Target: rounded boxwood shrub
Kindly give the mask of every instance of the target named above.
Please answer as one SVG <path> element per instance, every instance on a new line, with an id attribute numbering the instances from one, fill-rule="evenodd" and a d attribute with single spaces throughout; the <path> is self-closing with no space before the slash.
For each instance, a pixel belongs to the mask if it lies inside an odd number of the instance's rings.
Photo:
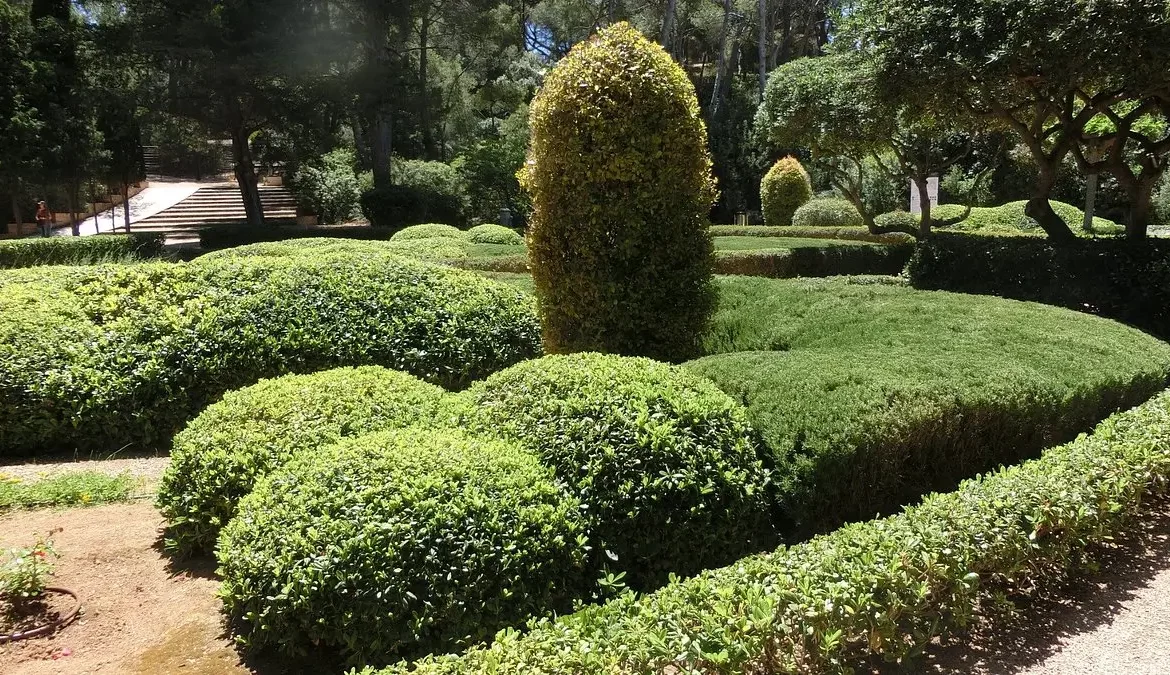
<path id="1" fill-rule="evenodd" d="M 905 211 L 898 210 L 879 215 L 875 219 L 875 224 L 880 228 L 888 228 L 892 227 L 903 228 L 919 228 L 921 217 Z M 945 216 L 938 211 L 932 211 L 932 218 L 942 218 Z M 953 210 L 947 209 L 948 214 Z"/>
<path id="2" fill-rule="evenodd" d="M 618 23 L 577 46 L 553 68 L 532 105 L 530 159 L 519 177 L 533 198 L 534 211 L 527 243 L 547 350 L 557 353 L 594 350 L 677 360 L 694 355 L 716 300 L 711 285 L 713 248 L 705 220 L 716 194 L 706 142 L 706 132 L 691 81 L 669 54 L 625 23 Z"/>
<path id="3" fill-rule="evenodd" d="M 646 359 L 587 353 L 567 356 L 553 356 L 521 363 L 472 386 L 459 397 L 466 427 L 515 441 L 537 452 L 582 501 L 600 562 L 627 572 L 631 585 L 642 589 L 660 585 L 670 572 L 687 575 L 766 547 L 770 542 L 767 502 L 768 475 L 758 457 L 744 409 L 707 380 L 676 367 Z"/>
<path id="4" fill-rule="evenodd" d="M 0 280 L 0 455 L 28 454 L 58 450 L 89 452 L 125 447 L 162 448 L 189 419 L 225 392 L 255 383 L 261 378 L 352 365 L 382 365 L 455 389 L 539 352 L 539 327 L 529 296 L 471 273 L 418 262 L 366 245 L 342 252 L 284 256 L 204 257 L 190 263 L 38 268 L 9 271 Z M 283 242 L 279 246 L 293 250 L 303 242 Z"/>
<path id="5" fill-rule="evenodd" d="M 453 226 L 444 224 L 435 224 L 431 223 L 411 226 L 398 231 L 389 240 L 393 242 L 437 238 L 448 238 L 462 240 L 468 239 L 468 233 Z"/>
<path id="6" fill-rule="evenodd" d="M 795 157 L 788 156 L 777 161 L 761 181 L 761 200 L 765 225 L 770 226 L 789 226 L 793 224 L 793 216 L 798 208 L 809 202 L 813 195 L 810 177 L 805 169 Z"/>
<path id="7" fill-rule="evenodd" d="M 566 494 L 534 455 L 503 442 L 469 438 L 455 431 L 404 429 L 376 433 L 341 442 L 322 451 L 300 453 L 281 470 L 269 475 L 240 503 L 238 515 L 224 528 L 217 551 L 225 606 L 237 620 L 243 643 L 256 647 L 274 645 L 294 653 L 313 645 L 336 648 L 356 662 L 368 663 L 454 650 L 492 637 L 501 628 L 523 624 L 528 618 L 569 610 L 586 589 L 586 540 L 577 500 Z"/>
<path id="8" fill-rule="evenodd" d="M 808 202 L 799 208 L 793 216 L 793 225 L 800 227 L 864 227 L 864 221 L 854 205 L 845 199 L 837 198 L 819 198 Z"/>
<path id="9" fill-rule="evenodd" d="M 472 228 L 467 233 L 471 242 L 479 244 L 520 245 L 524 245 L 524 239 L 520 234 L 509 228 L 495 224 L 485 223 Z"/>
<path id="10" fill-rule="evenodd" d="M 256 481 L 286 463 L 297 452 L 318 450 L 346 437 L 359 436 L 372 431 L 437 422 L 444 390 L 406 374 L 375 366 L 343 368 L 306 375 L 292 375 L 269 380 L 230 393 L 205 410 L 175 437 L 170 462 L 159 487 L 157 504 L 168 523 L 167 547 L 183 555 L 212 550 L 221 527 L 233 517 L 238 501 L 251 492 Z"/>

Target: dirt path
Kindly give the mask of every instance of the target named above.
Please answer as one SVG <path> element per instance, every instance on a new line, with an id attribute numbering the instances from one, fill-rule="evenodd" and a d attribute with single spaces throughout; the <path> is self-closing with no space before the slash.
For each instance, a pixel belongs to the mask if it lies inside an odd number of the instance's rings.
<path id="1" fill-rule="evenodd" d="M 52 638 L 0 646 L 0 662 L 6 675 L 113 673 L 125 674 L 186 673 L 197 675 L 229 675 L 249 673 L 224 633 L 216 591 L 218 585 L 207 569 L 177 573 L 167 570 L 167 559 L 155 550 L 161 519 L 148 502 L 59 511 L 46 510 L 11 514 L 0 518 L 0 546 L 6 548 L 31 543 L 37 533 L 51 535 L 61 556 L 53 583 L 76 591 L 83 601 L 84 614 L 79 621 Z"/>
<path id="2" fill-rule="evenodd" d="M 1036 603 L 992 627 L 977 627 L 970 636 L 956 638 L 928 653 L 925 664 L 918 664 L 913 672 L 990 675 L 1163 675 L 1170 672 L 1170 510 L 1163 507 L 1147 519 L 1142 532 L 1126 537 L 1119 546 L 1103 555 L 1100 574 L 1064 589 L 1057 598 Z"/>

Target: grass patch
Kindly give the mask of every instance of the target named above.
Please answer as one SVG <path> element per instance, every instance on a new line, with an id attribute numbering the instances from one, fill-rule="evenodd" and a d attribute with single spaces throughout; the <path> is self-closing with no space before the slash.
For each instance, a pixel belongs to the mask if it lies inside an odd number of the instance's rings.
<path id="1" fill-rule="evenodd" d="M 0 473 L 0 512 L 24 509 L 70 506 L 85 506 L 130 500 L 135 491 L 142 487 L 143 481 L 128 474 L 111 475 L 89 470 L 62 474 L 32 481 L 20 480 Z"/>

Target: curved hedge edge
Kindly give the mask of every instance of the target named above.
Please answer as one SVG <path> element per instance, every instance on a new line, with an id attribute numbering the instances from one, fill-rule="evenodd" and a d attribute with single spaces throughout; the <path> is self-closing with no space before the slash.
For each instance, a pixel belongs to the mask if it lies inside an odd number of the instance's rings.
<path id="1" fill-rule="evenodd" d="M 129 234 L 105 234 L 82 237 L 66 237 L 32 238 L 4 241 L 0 241 L 0 269 L 10 269 L 49 265 L 84 265 L 111 262 L 120 262 L 161 257 L 164 251 L 164 236 L 160 233 L 133 233 Z"/>
<path id="2" fill-rule="evenodd" d="M 1141 512 L 1148 493 L 1165 493 L 1170 475 L 1170 391 L 1142 405 L 1104 420 L 1092 434 L 1049 450 L 1040 458 L 964 482 L 956 492 L 932 495 L 900 515 L 852 525 L 796 546 L 749 558 L 640 598 L 629 595 L 554 621 L 535 621 L 526 635 L 510 629 L 497 635 L 495 643 L 457 656 L 428 657 L 413 667 L 401 664 L 380 671 L 381 675 L 480 673 L 497 674 L 586 672 L 625 673 L 666 672 L 740 673 L 745 672 L 833 672 L 876 655 L 891 661 L 909 657 L 950 628 L 964 626 L 975 613 L 977 601 L 1006 586 L 1040 581 L 1071 572 L 1082 553 L 1108 540 Z"/>
<path id="3" fill-rule="evenodd" d="M 713 225 L 709 228 L 712 236 L 738 236 L 785 237 L 842 240 L 846 240 L 885 244 L 914 243 L 914 238 L 908 235 L 897 233 L 875 235 L 864 227 L 806 227 L 796 226 L 780 227 L 758 226 Z"/>
<path id="4" fill-rule="evenodd" d="M 732 251 L 716 251 L 715 274 L 754 276 L 773 278 L 819 277 L 858 275 L 900 275 L 914 254 L 914 247 L 908 244 L 885 246 L 836 246 L 820 248 L 814 247 L 791 249 Z"/>
<path id="5" fill-rule="evenodd" d="M 459 258 L 444 260 L 443 264 L 465 270 L 514 273 L 526 274 L 530 272 L 527 256 L 519 255 L 509 255 L 484 258 Z"/>

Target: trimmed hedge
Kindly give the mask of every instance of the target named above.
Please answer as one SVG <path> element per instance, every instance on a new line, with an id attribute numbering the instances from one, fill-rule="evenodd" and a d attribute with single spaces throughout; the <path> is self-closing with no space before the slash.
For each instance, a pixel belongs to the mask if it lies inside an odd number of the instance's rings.
<path id="1" fill-rule="evenodd" d="M 908 268 L 912 285 L 924 289 L 940 289 L 966 293 L 985 294 L 1057 305 L 1114 319 L 1137 327 L 1163 339 L 1170 339 L 1170 241 L 1155 239 L 1138 242 L 1123 240 L 1078 240 L 1067 245 L 1054 246 L 1046 238 L 984 237 L 938 234 L 919 246 Z"/>
<path id="2" fill-rule="evenodd" d="M 448 238 L 463 241 L 468 241 L 468 233 L 456 227 L 449 225 L 432 223 L 411 226 L 400 230 L 390 237 L 390 241 L 396 242 L 401 241 L 440 238 Z"/>
<path id="3" fill-rule="evenodd" d="M 501 225 L 486 223 L 471 228 L 467 233 L 471 242 L 478 244 L 517 245 L 523 246 L 525 242 L 523 237 L 514 230 Z"/>
<path id="4" fill-rule="evenodd" d="M 720 251 L 716 253 L 715 271 L 719 274 L 756 276 L 772 278 L 817 277 L 848 275 L 896 275 L 901 273 L 913 254 L 913 246 L 906 244 L 886 246 L 851 246 L 843 245 L 786 249 L 766 249 L 735 251 Z"/>
<path id="5" fill-rule="evenodd" d="M 264 480 L 240 503 L 238 515 L 224 529 L 217 552 L 223 583 L 221 597 L 243 633 L 237 638 L 249 647 L 275 646 L 293 654 L 318 646 L 338 649 L 353 662 L 366 663 L 452 650 L 486 640 L 502 628 L 538 616 L 567 611 L 586 590 L 585 535 L 577 501 L 563 492 L 551 475 L 531 454 L 499 441 L 473 440 L 454 431 L 408 429 L 381 432 L 342 442 L 320 452 L 304 452 Z"/>
<path id="6" fill-rule="evenodd" d="M 208 251 L 252 244 L 309 238 L 332 238 L 366 240 L 385 240 L 389 238 L 390 231 L 363 225 L 320 227 L 265 226 L 261 227 L 242 225 L 220 225 L 201 228 L 199 232 L 201 248 Z"/>
<path id="7" fill-rule="evenodd" d="M 967 219 L 944 229 L 947 231 L 986 234 L 1034 234 L 1044 237 L 1044 233 L 1036 221 L 1024 214 L 1027 201 L 1015 201 L 996 207 L 975 207 Z M 1083 230 L 1084 211 L 1075 206 L 1055 200 L 1049 200 L 1053 209 L 1066 223 L 1074 233 L 1083 236 L 1088 236 Z M 1103 235 L 1124 234 L 1124 227 L 1104 218 L 1095 217 L 1093 221 L 1093 234 Z M 940 205 L 936 218 L 948 218 L 960 215 L 965 208 L 958 205 Z"/>
<path id="8" fill-rule="evenodd" d="M 898 516 L 852 525 L 806 543 L 759 556 L 670 585 L 654 594 L 638 597 L 631 594 L 553 621 L 538 621 L 528 632 L 506 631 L 491 645 L 472 649 L 463 655 L 433 656 L 414 664 L 401 664 L 378 672 L 389 675 L 605 673 L 613 675 L 666 672 L 723 674 L 754 673 L 838 673 L 854 667 L 868 670 L 874 656 L 893 662 L 913 658 L 936 637 L 965 624 L 997 591 L 1045 585 L 1079 568 L 1084 556 L 1126 530 L 1152 494 L 1165 494 L 1170 476 L 1170 394 L 1163 394 L 1143 406 L 1107 419 L 1089 436 L 1047 451 L 1042 458 L 963 483 L 956 492 L 932 496 Z"/>
<path id="9" fill-rule="evenodd" d="M 121 262 L 162 257 L 164 240 L 163 234 L 111 234 L 80 237 L 62 237 L 34 238 L 0 241 L 0 269 L 24 268 L 47 265 L 86 265 L 113 262 Z"/>
<path id="10" fill-rule="evenodd" d="M 534 201 L 527 250 L 535 284 L 546 350 L 552 353 L 599 351 L 677 360 L 696 356 L 701 334 L 716 304 L 712 284 L 712 245 L 705 220 L 717 195 L 704 122 L 691 80 L 665 50 L 622 21 L 579 43 L 551 69 L 531 106 L 529 159 L 518 177 Z"/>
<path id="11" fill-rule="evenodd" d="M 818 198 L 811 201 L 798 208 L 793 217 L 792 224 L 797 227 L 828 227 L 837 228 L 864 227 L 864 221 L 854 205 L 845 199 L 837 198 Z"/>
<path id="12" fill-rule="evenodd" d="M 395 241 L 368 241 L 326 238 L 310 238 L 261 243 L 210 252 L 200 257 L 202 261 L 255 257 L 276 257 L 309 258 L 332 255 L 381 255 L 392 254 L 424 261 L 444 261 L 468 257 L 468 246 L 465 242 L 445 237 L 411 239 Z"/>
<path id="13" fill-rule="evenodd" d="M 878 235 L 872 234 L 865 226 L 845 227 L 790 227 L 781 229 L 759 226 L 713 225 L 709 228 L 712 235 L 716 237 L 732 236 L 779 237 L 790 237 L 812 239 L 851 240 L 872 243 L 890 244 L 903 243 L 911 243 L 916 240 L 908 234 L 896 233 Z"/>
<path id="14" fill-rule="evenodd" d="M 224 393 L 266 377 L 352 365 L 385 365 L 455 389 L 539 352 L 539 326 L 529 297 L 468 272 L 406 260 L 368 243 L 311 255 L 212 255 L 184 264 L 151 263 L 123 266 L 33 268 L 0 275 L 0 456 L 59 450 L 104 451 L 125 446 L 161 447 L 193 416 Z M 311 241 L 257 246 L 312 250 Z"/>
<path id="15" fill-rule="evenodd" d="M 778 160 L 765 175 L 761 182 L 760 195 L 765 225 L 769 227 L 782 226 L 792 226 L 793 216 L 797 209 L 810 201 L 813 196 L 812 185 L 808 174 L 797 158 L 789 156 Z"/>
<path id="16" fill-rule="evenodd" d="M 439 187 L 421 185 L 417 186 L 395 185 L 387 188 L 367 190 L 362 193 L 359 200 L 362 213 L 372 226 L 393 231 L 411 225 L 436 222 L 453 223 L 462 222 L 463 202 L 458 195 L 446 193 Z"/>
<path id="17" fill-rule="evenodd" d="M 1005 462 L 1014 462 L 1075 436 L 1111 413 L 1139 403 L 1165 387 L 1170 373 L 1170 347 L 1131 328 L 1061 309 L 981 297 L 916 291 L 905 287 L 836 280 L 774 281 L 742 277 L 721 279 L 721 304 L 707 341 L 708 351 L 717 354 L 685 365 L 714 382 L 748 409 L 749 419 L 773 457 L 786 533 L 800 537 L 895 509 L 928 491 L 952 488 L 961 479 Z"/>
<path id="18" fill-rule="evenodd" d="M 626 572 L 631 586 L 642 589 L 660 586 L 671 573 L 687 575 L 767 547 L 772 538 L 768 520 L 767 476 L 757 455 L 743 409 L 707 381 L 681 369 L 646 359 L 584 353 L 568 356 L 553 356 L 521 363 L 472 386 L 459 397 L 466 428 L 512 440 L 538 453 L 582 501 L 599 562 Z"/>
<path id="19" fill-rule="evenodd" d="M 226 394 L 223 399 L 204 410 L 175 437 L 169 464 L 160 484 L 156 503 L 168 523 L 166 547 L 182 555 L 211 551 L 222 526 L 234 516 L 238 501 L 251 492 L 256 482 L 300 452 L 319 450 L 343 438 L 359 436 L 374 431 L 435 422 L 440 416 L 442 389 L 406 374 L 375 366 L 343 368 L 306 375 L 291 375 L 269 380 Z"/>

